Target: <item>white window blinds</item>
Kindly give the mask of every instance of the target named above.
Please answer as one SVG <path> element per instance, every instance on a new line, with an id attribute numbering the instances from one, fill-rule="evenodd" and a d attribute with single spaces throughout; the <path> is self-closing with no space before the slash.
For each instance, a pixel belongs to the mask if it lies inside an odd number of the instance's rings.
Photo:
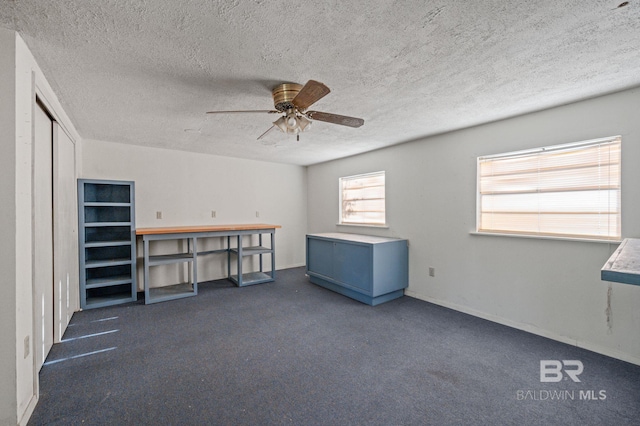
<path id="1" fill-rule="evenodd" d="M 378 225 L 384 225 L 386 220 L 385 215 L 385 171 L 373 173 L 340 178 L 340 223 L 345 224 Z"/>
<path id="2" fill-rule="evenodd" d="M 616 137 L 520 152 L 478 158 L 478 232 L 525 234 L 609 240 L 619 240 L 621 236 L 621 209 L 620 205 L 621 167 L 621 137 Z"/>

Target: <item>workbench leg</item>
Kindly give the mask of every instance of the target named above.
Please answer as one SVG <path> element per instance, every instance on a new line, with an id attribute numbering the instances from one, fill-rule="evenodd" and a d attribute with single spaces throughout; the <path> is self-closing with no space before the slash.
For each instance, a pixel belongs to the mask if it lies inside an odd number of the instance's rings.
<path id="1" fill-rule="evenodd" d="M 228 274 L 227 278 L 229 279 L 231 276 L 231 257 L 230 236 L 227 236 L 227 268 Z"/>
<path id="2" fill-rule="evenodd" d="M 242 263 L 243 258 L 242 247 L 242 235 L 238 235 L 237 238 L 238 243 L 237 244 L 238 255 L 237 256 L 238 268 L 237 266 L 238 272 L 238 286 L 242 286 L 243 282 L 242 275 Z"/>
<path id="3" fill-rule="evenodd" d="M 197 238 L 193 236 L 193 260 L 192 264 L 193 272 L 193 278 L 192 282 L 193 290 L 194 294 L 197 294 L 197 242 Z"/>
<path id="4" fill-rule="evenodd" d="M 262 272 L 263 272 L 263 255 L 261 252 L 259 255 L 259 271 Z M 262 246 L 262 235 L 260 232 L 259 237 L 259 246 Z"/>
<path id="5" fill-rule="evenodd" d="M 275 234 L 276 233 L 272 232 L 270 233 L 271 241 L 270 245 L 271 251 L 271 275 L 272 279 L 275 279 L 275 248 L 274 244 L 275 240 Z"/>
<path id="6" fill-rule="evenodd" d="M 149 291 L 149 240 L 145 236 L 143 239 L 144 261 L 144 267 L 143 280 L 145 296 L 145 304 L 149 303 L 150 296 Z"/>

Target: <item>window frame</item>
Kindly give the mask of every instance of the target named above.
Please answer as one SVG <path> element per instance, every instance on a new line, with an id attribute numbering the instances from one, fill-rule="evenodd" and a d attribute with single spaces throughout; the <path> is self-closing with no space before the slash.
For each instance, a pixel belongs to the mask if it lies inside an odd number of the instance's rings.
<path id="1" fill-rule="evenodd" d="M 349 226 L 380 227 L 387 227 L 387 216 L 386 212 L 387 208 L 386 201 L 386 171 L 384 170 L 379 171 L 353 175 L 340 177 L 338 180 L 339 201 L 338 206 L 338 225 Z M 343 182 L 347 181 L 376 176 L 375 175 L 384 177 L 384 184 L 383 188 L 384 196 L 383 203 L 384 207 L 383 214 L 383 222 L 359 222 L 345 221 L 343 206 L 343 193 L 344 189 Z"/>
<path id="2" fill-rule="evenodd" d="M 622 139 L 620 135 L 607 137 L 571 143 L 548 146 L 538 148 L 481 156 L 477 157 L 476 186 L 476 226 L 474 234 L 483 235 L 510 236 L 516 237 L 569 240 L 587 241 L 611 243 L 621 241 L 622 237 Z M 610 162 L 606 167 L 613 165 L 618 167 L 616 180 L 618 186 L 614 188 L 616 200 L 614 206 L 618 208 L 608 215 L 615 215 L 616 219 L 615 225 L 608 228 L 609 232 L 605 234 L 594 232 L 587 234 L 565 232 L 531 231 L 523 229 L 519 230 L 493 229 L 487 227 L 483 228 L 482 219 L 483 210 L 482 199 L 483 195 L 490 195 L 482 192 L 482 178 L 481 163 L 488 160 L 513 159 L 526 156 L 537 156 L 545 158 L 545 154 L 551 155 L 573 150 L 586 149 L 603 144 L 616 144 L 619 156 L 616 162 Z M 551 194 L 553 190 L 539 188 L 537 194 Z M 545 216 L 544 208 L 540 208 L 535 214 L 540 218 Z M 586 188 L 579 189 L 575 188 L 563 192 L 567 193 L 576 193 Z M 589 213 L 585 209 L 576 214 Z M 511 195 L 518 192 L 515 189 Z"/>

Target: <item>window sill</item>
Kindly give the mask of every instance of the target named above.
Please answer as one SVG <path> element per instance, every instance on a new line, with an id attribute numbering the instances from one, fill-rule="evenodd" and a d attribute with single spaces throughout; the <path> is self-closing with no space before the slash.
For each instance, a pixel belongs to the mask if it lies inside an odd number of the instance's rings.
<path id="1" fill-rule="evenodd" d="M 370 224 L 358 224 L 340 223 L 335 224 L 338 226 L 355 227 L 375 228 L 388 229 L 390 227 L 386 224 L 382 225 Z"/>
<path id="2" fill-rule="evenodd" d="M 565 241 L 582 242 L 595 243 L 616 244 L 620 244 L 623 240 L 606 240 L 585 238 L 565 237 L 554 236 L 538 235 L 511 234 L 507 233 L 501 233 L 483 232 L 473 231 L 469 234 L 474 235 L 496 237 L 509 237 L 514 238 L 537 239 L 554 240 Z"/>

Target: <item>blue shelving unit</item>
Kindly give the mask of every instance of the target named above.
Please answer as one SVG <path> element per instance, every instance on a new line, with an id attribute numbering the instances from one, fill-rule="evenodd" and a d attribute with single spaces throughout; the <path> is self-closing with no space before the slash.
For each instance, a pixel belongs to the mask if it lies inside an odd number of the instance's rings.
<path id="1" fill-rule="evenodd" d="M 78 179 L 80 292 L 81 309 L 90 309 L 134 301 L 137 300 L 134 192 L 134 182 L 122 181 Z"/>

